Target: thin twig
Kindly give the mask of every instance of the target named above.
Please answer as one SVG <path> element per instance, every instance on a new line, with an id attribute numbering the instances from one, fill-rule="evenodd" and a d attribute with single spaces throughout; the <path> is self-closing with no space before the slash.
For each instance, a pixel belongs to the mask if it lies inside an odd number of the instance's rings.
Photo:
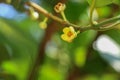
<path id="1" fill-rule="evenodd" d="M 104 31 L 112 29 L 119 24 L 120 24 L 120 21 L 118 21 L 108 26 L 104 27 L 98 27 L 99 32 L 100 31 Z"/>
<path id="2" fill-rule="evenodd" d="M 92 3 L 91 7 L 90 8 L 90 21 L 91 25 L 94 25 L 93 20 L 93 14 L 95 6 L 96 0 L 93 0 Z"/>
<path id="3" fill-rule="evenodd" d="M 33 2 L 27 2 L 26 4 L 29 6 L 33 7 L 35 9 L 40 13 L 44 14 L 46 17 L 51 18 L 56 21 L 62 24 L 66 25 L 70 25 L 76 27 L 80 27 L 76 25 L 63 20 L 62 19 L 58 17 L 53 15 L 46 10 L 40 6 Z"/>
<path id="4" fill-rule="evenodd" d="M 114 17 L 103 21 L 95 25 L 91 25 L 93 26 L 89 25 L 86 27 L 84 27 L 80 30 L 84 31 L 89 30 L 93 29 L 91 30 L 102 31 L 103 31 L 111 29 L 115 28 L 113 27 L 115 26 L 119 24 L 120 24 L 120 15 L 115 17 Z M 111 25 L 106 26 L 104 26 L 108 24 L 109 24 Z M 112 24 L 110 24 L 110 23 L 111 23 Z"/>

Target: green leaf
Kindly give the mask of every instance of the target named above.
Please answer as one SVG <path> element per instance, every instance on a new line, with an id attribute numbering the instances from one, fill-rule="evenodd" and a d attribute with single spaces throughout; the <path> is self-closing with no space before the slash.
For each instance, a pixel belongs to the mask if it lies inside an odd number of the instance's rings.
<path id="1" fill-rule="evenodd" d="M 87 7 L 86 5 L 88 4 L 83 3 L 85 4 L 78 2 L 76 3 L 71 1 L 67 1 L 69 2 L 66 4 L 67 7 L 65 11 L 66 16 L 69 21 L 73 22 L 74 20 L 74 22 L 78 21 L 80 16 L 84 13 Z"/>
<path id="2" fill-rule="evenodd" d="M 25 59 L 23 63 L 21 60 L 21 62 L 16 60 L 12 60 L 10 61 L 6 61 L 1 64 L 1 67 L 7 74 L 15 76 L 17 79 L 18 80 L 25 80 L 23 79 L 27 76 L 26 75 L 28 68 L 27 69 L 28 65 L 28 63 Z M 17 64 L 18 63 L 20 64 Z M 6 79 L 5 78 L 5 80 L 6 80 Z M 9 80 L 10 80 L 10 79 L 9 78 Z M 16 79 L 15 78 L 15 80 L 16 80 Z"/>
<path id="3" fill-rule="evenodd" d="M 117 43 L 120 45 L 120 30 L 111 30 L 104 32 L 110 37 Z"/>
<path id="4" fill-rule="evenodd" d="M 98 8 L 97 9 L 97 13 L 98 11 L 99 18 L 107 18 L 111 15 L 112 11 L 112 9 L 110 7 L 106 6 Z"/>
<path id="5" fill-rule="evenodd" d="M 95 8 L 96 7 L 100 7 L 108 5 L 112 3 L 114 1 L 112 0 L 96 0 Z M 93 0 L 87 0 L 90 5 L 91 5 Z"/>

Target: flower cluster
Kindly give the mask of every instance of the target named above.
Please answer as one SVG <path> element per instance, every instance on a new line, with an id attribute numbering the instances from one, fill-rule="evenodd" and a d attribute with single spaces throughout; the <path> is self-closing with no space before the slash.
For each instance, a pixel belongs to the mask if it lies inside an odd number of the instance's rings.
<path id="1" fill-rule="evenodd" d="M 77 37 L 77 33 L 73 27 L 71 25 L 70 27 L 66 27 L 63 29 L 63 33 L 65 33 L 61 35 L 61 38 L 65 41 L 70 42 L 74 41 L 72 40 Z M 66 10 L 66 5 L 62 3 L 59 2 L 56 6 L 55 4 L 54 10 L 58 13 L 60 13 L 63 18 L 64 21 L 67 21 L 66 17 L 64 13 L 65 8 Z"/>
<path id="2" fill-rule="evenodd" d="M 62 39 L 67 42 L 72 42 L 73 40 L 73 39 L 77 37 L 77 34 L 81 31 L 78 31 L 76 32 L 73 26 L 68 26 L 70 27 L 65 27 L 63 30 L 63 34 L 61 36 Z M 57 3 L 59 4 L 55 5 L 54 10 L 58 13 L 60 13 L 63 18 L 63 20 L 67 22 L 66 15 L 65 17 L 64 11 L 66 7 L 66 5 L 62 3 Z M 30 9 L 29 9 L 33 19 L 34 20 L 39 18 L 39 14 L 38 13 L 34 11 L 34 9 L 30 7 Z M 45 19 L 39 23 L 40 28 L 45 29 L 47 28 L 47 23 L 48 19 L 46 16 Z"/>

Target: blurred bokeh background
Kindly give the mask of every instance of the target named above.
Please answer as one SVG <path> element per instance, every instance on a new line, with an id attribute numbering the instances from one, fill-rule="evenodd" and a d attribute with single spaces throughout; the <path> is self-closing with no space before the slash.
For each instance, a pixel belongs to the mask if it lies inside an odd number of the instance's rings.
<path id="1" fill-rule="evenodd" d="M 25 5 L 25 2 L 30 1 L 32 1 L 41 6 L 51 13 L 59 17 L 61 17 L 60 15 L 54 12 L 54 7 L 58 2 L 62 2 L 66 4 L 66 8 L 65 13 L 68 20 L 73 23 L 79 25 L 83 26 L 87 26 L 89 23 L 89 9 L 90 5 L 88 4 L 87 0 L 0 0 L 0 80 L 120 80 L 120 25 L 117 25 L 115 29 L 110 30 L 102 32 L 95 31 L 93 30 L 89 30 L 79 34 L 78 35 L 72 43 L 68 43 L 62 40 L 60 37 L 62 33 L 62 30 L 64 26 L 59 23 L 56 22 L 51 19 L 48 20 L 47 29 L 41 29 L 41 26 L 39 24 L 45 17 L 43 14 L 39 13 L 39 19 L 35 20 L 31 19 L 29 11 L 28 6 Z M 118 0 L 114 0 L 117 2 L 115 3 L 110 3 L 101 7 L 97 7 L 94 12 L 94 19 L 98 21 L 99 22 L 106 19 L 116 16 L 120 14 L 120 1 Z M 34 79 L 30 79 L 31 75 L 36 78 Z M 35 71 L 36 76 L 32 71 L 32 70 Z"/>

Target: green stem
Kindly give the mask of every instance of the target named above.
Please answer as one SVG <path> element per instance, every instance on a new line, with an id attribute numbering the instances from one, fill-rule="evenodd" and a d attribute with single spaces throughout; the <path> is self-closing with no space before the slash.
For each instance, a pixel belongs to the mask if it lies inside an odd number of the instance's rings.
<path id="1" fill-rule="evenodd" d="M 64 21 L 67 21 L 67 19 L 65 15 L 64 11 L 62 11 L 61 14 L 63 18 Z"/>
<path id="2" fill-rule="evenodd" d="M 94 25 L 93 18 L 93 14 L 95 6 L 95 4 L 96 0 L 93 0 L 90 8 L 90 24 L 93 25 Z"/>
<path id="3" fill-rule="evenodd" d="M 44 18 L 43 22 L 46 23 L 48 19 L 46 16 L 45 19 Z"/>

